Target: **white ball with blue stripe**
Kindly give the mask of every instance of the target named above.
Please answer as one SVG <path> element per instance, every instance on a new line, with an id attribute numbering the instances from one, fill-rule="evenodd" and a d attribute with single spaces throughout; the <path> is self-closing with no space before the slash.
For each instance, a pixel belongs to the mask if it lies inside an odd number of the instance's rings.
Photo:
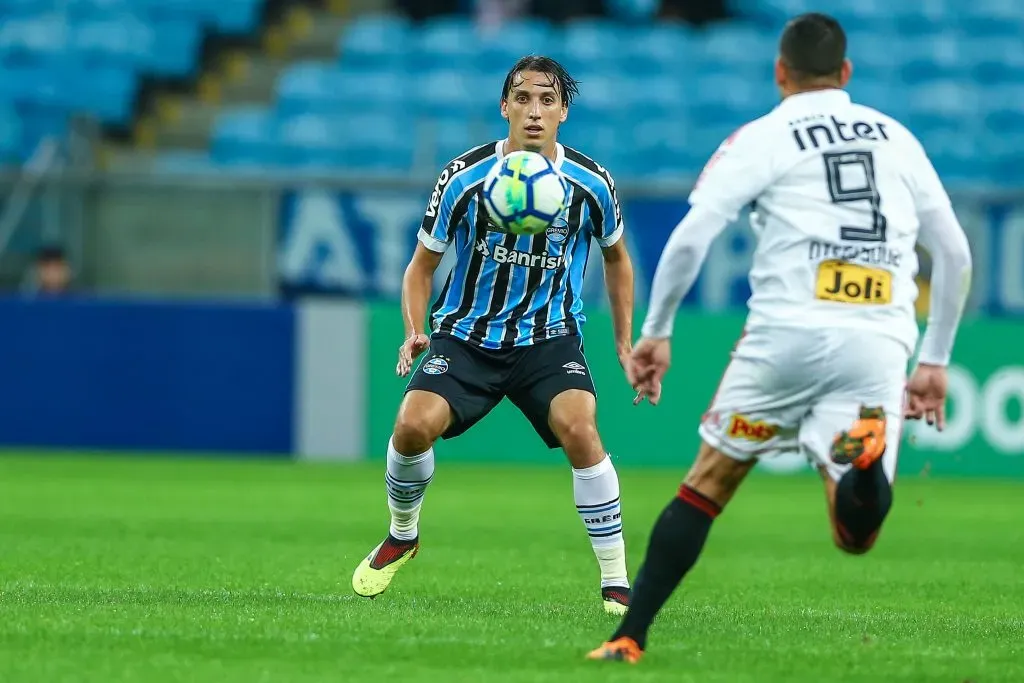
<path id="1" fill-rule="evenodd" d="M 519 235 L 536 235 L 544 232 L 568 206 L 570 190 L 568 182 L 548 158 L 539 153 L 528 151 L 517 151 L 508 154 L 498 161 L 485 177 L 482 193 L 485 208 L 494 223 L 506 231 Z"/>

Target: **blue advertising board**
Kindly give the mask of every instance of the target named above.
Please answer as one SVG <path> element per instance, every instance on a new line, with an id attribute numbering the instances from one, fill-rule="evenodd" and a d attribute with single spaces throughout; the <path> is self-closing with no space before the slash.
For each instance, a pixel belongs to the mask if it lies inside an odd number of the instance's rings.
<path id="1" fill-rule="evenodd" d="M 74 297 L 65 299 L 0 299 L 4 333 L 0 338 L 0 371 L 5 387 L 0 396 L 0 447 L 57 447 L 288 454 L 293 445 L 295 327 L 292 307 L 273 304 L 184 303 L 150 300 L 95 300 Z"/>
<path id="2" fill-rule="evenodd" d="M 284 192 L 280 207 L 278 273 L 283 291 L 330 292 L 385 301 L 399 299 L 402 275 L 415 244 L 415 237 L 427 200 L 427 194 L 403 192 L 345 192 L 326 189 L 307 189 Z M 968 199 L 956 203 L 957 213 L 971 241 L 975 264 L 971 308 L 993 315 L 1024 315 L 1024 203 L 990 203 Z M 705 310 L 716 311 L 742 308 L 750 294 L 747 278 L 755 242 L 743 216 L 713 244 L 699 278 L 685 303 Z M 644 302 L 665 241 L 689 208 L 685 199 L 655 199 L 625 196 L 622 201 L 627 243 L 637 273 L 637 300 Z M 606 307 L 602 269 L 594 263 L 588 270 L 583 296 L 588 308 L 599 309 Z M 443 262 L 437 279 L 443 278 L 449 265 Z M 591 258 L 601 259 L 596 248 Z"/>

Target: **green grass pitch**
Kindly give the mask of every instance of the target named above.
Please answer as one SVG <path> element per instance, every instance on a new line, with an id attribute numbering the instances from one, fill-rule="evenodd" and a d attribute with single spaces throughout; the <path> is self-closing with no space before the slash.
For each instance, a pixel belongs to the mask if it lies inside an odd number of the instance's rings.
<path id="1" fill-rule="evenodd" d="M 381 464 L 319 465 L 258 461 L 8 455 L 0 458 L 0 682 L 129 682 L 275 683 L 393 681 L 481 682 L 644 681 L 870 683 L 915 681 L 995 683 L 1024 680 L 1024 507 L 1021 483 L 939 480 L 907 476 L 897 482 L 896 506 L 876 550 L 865 557 L 845 557 L 831 546 L 820 483 L 814 477 L 753 476 L 714 527 L 703 558 L 654 626 L 648 656 L 637 666 L 583 661 L 583 655 L 609 635 L 616 621 L 601 612 L 596 564 L 572 502 L 570 476 L 565 467 L 445 465 L 443 453 L 423 510 L 421 552 L 375 602 L 353 597 L 349 584 L 352 568 L 385 533 L 387 520 Z M 683 473 L 629 468 L 619 464 L 631 571 L 640 563 L 650 526 Z"/>

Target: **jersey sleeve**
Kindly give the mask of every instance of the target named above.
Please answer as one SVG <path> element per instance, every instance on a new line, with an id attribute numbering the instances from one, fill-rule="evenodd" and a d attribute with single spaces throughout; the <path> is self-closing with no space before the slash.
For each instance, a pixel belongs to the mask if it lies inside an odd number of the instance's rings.
<path id="1" fill-rule="evenodd" d="M 732 221 L 738 217 L 739 212 L 757 198 L 773 180 L 775 175 L 772 150 L 766 140 L 771 140 L 771 131 L 764 131 L 760 120 L 740 128 L 725 140 L 707 162 L 689 197 L 690 206 L 701 206 Z"/>
<path id="2" fill-rule="evenodd" d="M 606 248 L 615 244 L 622 237 L 624 225 L 613 178 L 605 169 L 603 173 L 605 183 L 600 194 L 601 212 L 601 219 L 594 222 L 594 236 L 601 247 Z"/>
<path id="3" fill-rule="evenodd" d="M 434 252 L 443 253 L 454 236 L 455 229 L 462 217 L 461 213 L 456 208 L 463 184 L 458 176 L 459 171 L 466 165 L 457 160 L 443 169 L 432 191 L 418 234 L 419 241 L 427 248 Z"/>

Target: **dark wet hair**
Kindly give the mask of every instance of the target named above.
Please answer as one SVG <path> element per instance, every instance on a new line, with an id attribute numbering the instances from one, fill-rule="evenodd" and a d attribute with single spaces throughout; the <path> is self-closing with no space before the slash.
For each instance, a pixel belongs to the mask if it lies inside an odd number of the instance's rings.
<path id="1" fill-rule="evenodd" d="M 579 91 L 577 82 L 559 62 L 549 57 L 537 55 L 529 55 L 521 58 L 515 63 L 506 76 L 502 89 L 501 100 L 506 101 L 511 91 L 516 74 L 526 71 L 533 71 L 551 76 L 551 84 L 559 95 L 564 105 L 569 106 Z"/>
<path id="2" fill-rule="evenodd" d="M 782 62 L 793 72 L 794 80 L 804 80 L 838 75 L 846 57 L 847 42 L 845 33 L 839 22 L 831 16 L 819 13 L 807 13 L 798 16 L 788 22 L 781 36 L 779 51 Z"/>

